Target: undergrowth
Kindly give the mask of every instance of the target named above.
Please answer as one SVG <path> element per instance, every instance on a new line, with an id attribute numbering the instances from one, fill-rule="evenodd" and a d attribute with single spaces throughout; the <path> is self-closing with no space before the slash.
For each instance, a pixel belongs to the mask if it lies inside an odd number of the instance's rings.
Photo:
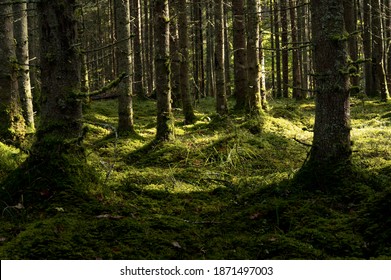
<path id="1" fill-rule="evenodd" d="M 391 129 L 390 104 L 356 100 L 352 101 L 352 138 L 354 151 L 351 170 L 334 174 L 332 191 L 314 191 L 302 181 L 295 180 L 295 176 L 306 160 L 311 142 L 314 119 L 314 106 L 312 100 L 298 102 L 283 100 L 271 101 L 269 111 L 261 119 L 248 119 L 234 112 L 226 119 L 215 116 L 213 99 L 203 99 L 196 107 L 197 123 L 185 126 L 180 110 L 175 110 L 176 124 L 176 140 L 169 143 L 154 144 L 155 124 L 155 103 L 150 100 L 135 100 L 135 135 L 119 138 L 115 130 L 117 121 L 116 100 L 94 101 L 85 110 L 85 125 L 88 130 L 84 144 L 84 168 L 76 168 L 72 178 L 57 177 L 55 169 L 34 175 L 39 182 L 46 180 L 48 193 L 55 184 L 66 184 L 79 192 L 64 191 L 53 194 L 44 204 L 27 206 L 21 200 L 10 205 L 6 203 L 4 187 L 1 194 L 0 258 L 5 259 L 356 259 L 387 258 L 391 256 L 391 214 L 389 209 L 391 173 Z M 15 148 L 0 143 L 0 178 L 2 185 L 15 183 L 10 175 L 28 156 Z M 16 184 L 15 189 L 24 188 Z"/>

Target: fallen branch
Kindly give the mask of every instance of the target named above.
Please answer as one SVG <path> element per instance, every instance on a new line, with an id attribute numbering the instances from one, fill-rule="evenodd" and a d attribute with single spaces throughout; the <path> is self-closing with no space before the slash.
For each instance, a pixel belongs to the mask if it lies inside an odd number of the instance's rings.
<path id="1" fill-rule="evenodd" d="M 303 142 L 295 137 L 292 139 L 294 140 L 300 144 L 301 144 L 307 147 L 312 147 L 312 144 L 310 144 Z"/>

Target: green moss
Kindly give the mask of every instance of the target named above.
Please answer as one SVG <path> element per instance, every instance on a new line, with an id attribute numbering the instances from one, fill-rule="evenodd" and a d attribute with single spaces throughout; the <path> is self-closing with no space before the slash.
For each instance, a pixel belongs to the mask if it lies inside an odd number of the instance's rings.
<path id="1" fill-rule="evenodd" d="M 43 159 L 22 163 L 27 156 L 19 150 L 0 143 L 0 173 L 3 180 L 1 195 L 0 237 L 4 237 L 0 247 L 0 257 L 14 259 L 321 259 L 390 258 L 389 210 L 391 167 L 389 120 L 390 105 L 368 100 L 352 99 L 352 138 L 355 150 L 349 170 L 339 169 L 325 172 L 330 182 L 326 188 L 315 189 L 313 184 L 307 184 L 315 177 L 310 173 L 298 180 L 292 180 L 305 161 L 309 148 L 301 143 L 311 143 L 314 120 L 314 105 L 311 99 L 292 104 L 290 100 L 270 101 L 270 112 L 260 119 L 248 119 L 240 115 L 231 115 L 225 119 L 214 118 L 214 99 L 203 99 L 195 112 L 199 120 L 193 125 L 179 125 L 176 141 L 155 144 L 156 109 L 154 101 L 135 99 L 135 129 L 140 136 L 117 138 L 113 130 L 118 121 L 116 100 L 94 101 L 85 110 L 85 120 L 88 130 L 83 141 L 84 152 L 73 155 L 65 153 L 49 164 Z M 34 194 L 35 200 L 31 205 L 25 202 Z M 18 166 L 25 167 L 18 172 L 14 171 Z"/>

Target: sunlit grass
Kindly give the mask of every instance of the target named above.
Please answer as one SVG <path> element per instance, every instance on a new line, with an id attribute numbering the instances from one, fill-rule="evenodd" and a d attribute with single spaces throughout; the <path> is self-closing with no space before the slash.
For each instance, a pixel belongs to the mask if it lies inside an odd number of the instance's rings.
<path id="1" fill-rule="evenodd" d="M 0 258 L 22 258 L 139 259 L 212 259 L 359 258 L 367 258 L 364 245 L 388 236 L 385 232 L 371 238 L 364 227 L 372 205 L 384 205 L 373 202 L 375 195 L 383 192 L 391 180 L 391 105 L 369 100 L 352 99 L 352 124 L 353 162 L 358 170 L 358 178 L 341 178 L 353 182 L 343 194 L 308 193 L 290 181 L 306 160 L 312 142 L 314 119 L 314 100 L 299 101 L 285 100 L 270 101 L 268 113 L 258 119 L 249 119 L 244 115 L 233 112 L 228 118 L 219 118 L 215 113 L 215 105 L 212 98 L 201 99 L 195 106 L 197 121 L 194 125 L 183 125 L 182 111 L 175 110 L 176 140 L 151 146 L 156 130 L 156 103 L 152 100 L 140 100 L 136 98 L 134 102 L 135 130 L 137 134 L 126 137 L 116 135 L 117 113 L 117 100 L 94 101 L 85 108 L 85 125 L 89 128 L 84 141 L 85 161 L 98 175 L 99 183 L 89 183 L 87 192 L 91 200 L 84 203 L 71 198 L 52 202 L 46 210 L 17 209 L 3 219 L 0 236 L 7 239 L 0 248 Z M 16 168 L 27 157 L 17 149 L 0 143 L 0 180 Z M 386 255 L 391 245 L 384 241 L 370 252 L 374 258 Z M 377 222 L 372 222 L 370 232 L 377 232 Z M 180 244 L 180 249 L 172 244 Z"/>

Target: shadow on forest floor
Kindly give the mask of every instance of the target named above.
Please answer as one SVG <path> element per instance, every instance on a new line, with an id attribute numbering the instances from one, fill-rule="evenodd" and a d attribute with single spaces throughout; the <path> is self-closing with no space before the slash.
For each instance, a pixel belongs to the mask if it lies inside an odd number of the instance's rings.
<path id="1" fill-rule="evenodd" d="M 292 178 L 306 159 L 308 147 L 302 143 L 311 143 L 313 120 L 313 101 L 305 101 L 294 104 L 290 101 L 274 101 L 257 134 L 252 129 L 258 123 L 232 114 L 228 125 L 221 125 L 213 120 L 213 104 L 211 100 L 202 100 L 197 112 L 198 122 L 194 125 L 181 125 L 181 115 L 177 113 L 176 141 L 149 147 L 154 135 L 154 103 L 150 101 L 135 101 L 136 131 L 140 138 L 112 137 L 112 131 L 100 123 L 106 123 L 112 126 L 116 123 L 116 100 L 92 102 L 86 113 L 89 129 L 86 141 L 86 162 L 96 173 L 97 181 L 85 181 L 86 196 L 79 198 L 63 193 L 44 207 L 33 205 L 27 208 L 3 205 L 0 232 L 0 257 L 8 259 L 338 259 L 389 258 L 391 254 L 391 217 L 389 209 L 391 176 L 389 171 L 391 165 L 390 120 L 385 115 L 391 111 L 390 106 L 370 101 L 352 107 L 353 125 L 352 138 L 354 142 L 353 168 L 349 176 L 334 177 L 334 192 L 310 191 Z M 24 155 L 12 148 L 1 144 L 2 179 L 19 165 Z"/>

